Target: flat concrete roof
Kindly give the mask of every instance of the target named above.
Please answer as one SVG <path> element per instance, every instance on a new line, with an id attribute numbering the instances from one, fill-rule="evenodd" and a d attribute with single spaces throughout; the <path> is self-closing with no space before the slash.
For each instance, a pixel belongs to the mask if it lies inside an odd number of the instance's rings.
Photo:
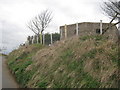
<path id="1" fill-rule="evenodd" d="M 80 22 L 82 23 L 77 23 L 80 24 L 99 24 L 100 22 Z M 62 27 L 66 25 L 69 26 L 77 24 L 75 23 L 73 24 L 67 24 L 69 25 L 66 24 L 62 26 L 59 27 Z M 102 22 L 104 24 L 109 24 L 111 23 L 106 23 Z M 114 24 L 113 22 L 112 24 Z"/>

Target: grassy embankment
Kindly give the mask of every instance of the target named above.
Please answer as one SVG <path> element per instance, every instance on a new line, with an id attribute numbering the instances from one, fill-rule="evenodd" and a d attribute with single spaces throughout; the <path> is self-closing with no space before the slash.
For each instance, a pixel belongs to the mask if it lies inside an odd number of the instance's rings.
<path id="1" fill-rule="evenodd" d="M 6 54 L 0 53 L 0 56 L 8 56 Z"/>
<path id="2" fill-rule="evenodd" d="M 118 48 L 117 44 L 111 41 L 112 40 L 107 40 L 107 38 L 102 36 L 86 36 L 82 37 L 75 37 L 62 41 L 56 43 L 50 47 L 45 47 L 41 45 L 33 45 L 26 47 L 19 48 L 19 49 L 14 51 L 8 55 L 8 64 L 10 68 L 16 77 L 16 78 L 18 82 L 23 87 L 34 88 L 32 87 L 39 88 L 89 88 L 109 88 L 114 87 L 112 88 L 118 87 Z"/>

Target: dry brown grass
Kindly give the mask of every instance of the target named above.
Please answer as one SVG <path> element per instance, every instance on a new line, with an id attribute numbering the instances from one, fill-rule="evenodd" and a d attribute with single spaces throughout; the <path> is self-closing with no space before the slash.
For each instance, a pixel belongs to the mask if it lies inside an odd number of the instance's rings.
<path id="1" fill-rule="evenodd" d="M 32 70 L 33 67 L 36 68 L 36 72 L 33 76 L 31 80 L 30 79 L 26 86 L 31 88 L 34 87 L 36 88 L 41 86 L 38 85 L 45 85 L 45 87 L 71 87 L 71 88 L 76 87 L 85 87 L 84 85 L 88 85 L 87 87 L 97 87 L 95 86 L 97 83 L 98 87 L 105 88 L 117 87 L 118 86 L 114 84 L 118 83 L 114 80 L 116 80 L 117 65 L 116 61 L 112 60 L 116 57 L 112 57 L 109 55 L 116 55 L 117 50 L 116 52 L 117 47 L 115 42 L 113 42 L 110 40 L 98 40 L 91 38 L 81 40 L 79 37 L 74 37 L 58 42 L 57 42 L 51 46 L 49 47 L 50 46 L 41 49 L 32 57 L 33 63 L 26 68 L 26 71 L 28 71 Z M 34 48 L 29 47 L 27 48 L 24 47 L 20 49 L 20 51 L 21 53 L 26 52 L 30 52 L 34 51 Z M 90 83 L 92 80 L 93 86 L 89 86 Z M 84 76 L 85 73 L 85 78 Z M 90 78 L 90 82 L 89 80 Z M 94 81 L 95 79 L 95 83 Z M 47 82 L 47 86 L 46 85 Z M 57 82 L 57 86 L 56 84 Z"/>

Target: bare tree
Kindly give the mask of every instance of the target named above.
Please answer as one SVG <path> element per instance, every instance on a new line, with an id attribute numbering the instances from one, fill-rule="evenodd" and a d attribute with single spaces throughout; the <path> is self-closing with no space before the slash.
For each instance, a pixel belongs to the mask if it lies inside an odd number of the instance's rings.
<path id="1" fill-rule="evenodd" d="M 50 11 L 46 10 L 44 11 L 36 16 L 36 17 L 31 20 L 28 24 L 29 29 L 33 31 L 38 37 L 39 39 L 39 43 L 40 41 L 42 45 L 42 35 L 43 31 L 47 28 L 52 19 L 52 13 Z"/>
<path id="2" fill-rule="evenodd" d="M 105 13 L 111 18 L 110 24 L 113 22 L 113 20 L 116 20 L 117 18 L 118 22 L 111 26 L 111 24 L 110 27 L 111 27 L 118 24 L 118 63 L 120 64 L 119 62 L 120 58 L 119 56 L 120 52 L 120 33 L 119 35 L 120 29 L 120 1 L 116 0 L 109 0 L 108 2 L 104 2 L 104 4 L 102 8 Z M 120 88 L 120 84 L 119 86 L 120 82 L 120 71 L 119 69 L 118 69 L 117 73 L 118 71 L 117 82 L 118 88 Z M 109 28 L 105 29 L 108 30 L 108 29 Z"/>
<path id="3" fill-rule="evenodd" d="M 110 24 L 115 20 L 116 20 L 117 18 L 118 22 L 111 26 L 111 27 L 120 23 L 120 1 L 114 0 L 108 0 L 108 2 L 104 2 L 103 6 L 102 7 L 102 8 L 106 15 L 107 14 L 111 19 Z M 108 29 L 107 27 L 106 31 Z M 120 26 L 119 25 L 119 27 L 120 27 Z"/>

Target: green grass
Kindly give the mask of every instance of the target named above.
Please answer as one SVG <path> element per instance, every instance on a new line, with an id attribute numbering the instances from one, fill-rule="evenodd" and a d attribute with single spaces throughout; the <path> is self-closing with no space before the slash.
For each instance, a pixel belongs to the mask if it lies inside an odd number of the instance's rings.
<path id="1" fill-rule="evenodd" d="M 46 88 L 48 84 L 47 83 L 47 82 L 43 80 L 36 85 L 40 88 Z"/>
<path id="2" fill-rule="evenodd" d="M 74 60 L 74 61 L 69 64 L 68 63 L 68 67 L 70 70 L 74 70 L 78 68 L 81 64 L 81 63 L 76 60 Z"/>
<path id="3" fill-rule="evenodd" d="M 87 35 L 89 36 L 83 36 L 79 38 L 81 41 L 84 41 L 92 39 L 92 40 L 99 41 L 103 41 L 108 39 L 109 38 L 101 35 L 95 35 L 91 36 Z"/>
<path id="4" fill-rule="evenodd" d="M 83 76 L 82 79 L 81 83 L 85 82 L 84 83 L 84 85 L 80 88 L 99 88 L 100 84 L 101 86 L 100 82 L 96 81 L 98 80 L 92 79 L 94 78 L 87 73 L 83 73 L 82 76 Z"/>
<path id="5" fill-rule="evenodd" d="M 33 56 L 34 56 L 39 49 L 43 48 L 43 45 L 38 44 L 35 44 L 31 45 L 31 48 L 33 48 L 33 51 L 31 52 L 23 52 L 19 50 L 18 51 L 16 50 L 11 53 L 7 58 L 8 58 L 8 63 L 7 61 L 8 65 L 12 71 L 13 73 L 14 71 L 14 74 L 18 82 L 21 86 L 22 87 L 26 87 L 26 85 L 28 82 L 32 77 L 36 71 L 36 70 L 35 66 L 34 68 L 31 69 L 33 70 L 27 71 L 26 72 L 26 68 L 30 65 L 33 64 L 32 57 Z"/>
<path id="6" fill-rule="evenodd" d="M 23 59 L 25 59 L 27 57 L 28 53 L 27 52 L 23 52 L 21 55 L 16 58 L 16 60 Z"/>
<path id="7" fill-rule="evenodd" d="M 95 49 L 93 49 L 91 50 L 83 55 L 82 54 L 82 59 L 90 58 L 94 58 L 97 52 L 97 50 Z"/>
<path id="8" fill-rule="evenodd" d="M 93 64 L 93 70 L 98 72 L 99 70 L 100 72 L 101 68 L 100 61 L 96 59 Z"/>
<path id="9" fill-rule="evenodd" d="M 6 54 L 0 53 L 0 56 L 8 56 Z"/>
<path id="10" fill-rule="evenodd" d="M 69 57 L 71 57 L 75 54 L 73 54 L 71 49 L 68 49 L 66 50 L 62 53 L 61 58 L 64 60 L 68 58 Z"/>
<path id="11" fill-rule="evenodd" d="M 114 54 L 109 54 L 111 58 L 112 62 L 118 64 L 119 59 L 118 61 L 118 55 L 117 54 L 113 55 Z"/>
<path id="12" fill-rule="evenodd" d="M 110 76 L 110 83 L 108 82 L 109 81 L 100 83 L 100 78 L 103 77 L 101 73 L 99 73 L 101 70 L 101 66 L 103 71 L 110 71 L 111 68 L 114 68 L 109 66 L 109 61 L 112 60 L 111 65 L 111 66 L 116 65 L 117 61 L 118 63 L 117 51 L 116 47 L 114 45 L 109 47 L 105 44 L 109 44 L 110 43 L 105 43 L 105 39 L 107 42 L 107 38 L 106 38 L 99 36 L 83 36 L 85 37 L 80 37 L 76 44 L 74 41 L 74 45 L 72 41 L 67 45 L 69 47 L 65 47 L 60 50 L 58 54 L 47 54 L 47 59 L 46 61 L 46 56 L 41 57 L 36 55 L 34 58 L 33 57 L 36 53 L 39 50 L 44 46 L 37 44 L 31 45 L 35 48 L 32 48 L 31 52 L 26 52 L 16 53 L 20 51 L 15 51 L 15 54 L 11 54 L 11 55 L 9 58 L 8 64 L 11 69 L 14 73 L 17 78 L 17 80 L 22 86 L 23 87 L 31 86 L 41 88 L 46 88 L 49 86 L 51 86 L 53 88 L 79 88 L 77 87 L 84 88 L 98 88 L 104 84 L 104 83 L 112 85 L 112 83 L 116 81 L 117 75 L 115 74 L 114 76 L 114 74 Z M 90 44 L 94 46 L 92 48 L 91 50 L 88 46 L 88 50 L 84 49 L 86 47 L 85 45 L 88 41 L 88 45 L 90 39 L 94 40 L 91 42 L 90 40 Z M 106 62 L 108 62 L 108 65 L 103 65 L 100 57 L 97 57 L 98 55 L 105 57 Z M 35 62 L 32 60 L 36 57 L 40 57 L 40 61 L 38 61 L 36 60 Z M 33 70 L 30 70 L 26 71 L 26 68 L 30 65 L 32 65 L 33 66 L 29 68 Z M 105 49 L 100 46 L 102 44 L 102 42 L 105 47 Z M 98 75 L 101 74 L 101 77 L 100 77 L 94 74 L 98 73 Z M 33 74 L 35 79 L 32 81 L 31 79 L 33 76 Z M 55 46 L 53 49 L 53 50 L 57 50 Z M 78 53 L 74 51 L 78 49 Z M 87 50 L 83 52 L 82 51 L 82 50 Z M 107 49 L 110 51 L 105 51 Z M 58 57 L 53 57 L 56 55 Z M 34 63 L 37 62 L 38 65 L 36 65 L 36 63 Z M 89 63 L 87 62 L 90 62 L 90 65 L 88 65 Z M 89 68 L 88 66 L 90 66 L 90 70 Z M 84 42 L 85 40 L 86 42 L 86 43 Z M 98 49 L 97 46 L 99 46 Z M 58 47 L 59 49 L 61 48 L 59 47 Z M 54 52 L 57 53 L 57 52 L 58 51 Z M 46 50 L 45 53 L 47 52 Z M 40 62 L 40 66 L 39 64 Z"/>
<path id="13" fill-rule="evenodd" d="M 26 68 L 33 63 L 30 59 L 29 61 L 22 61 L 22 63 L 16 64 L 14 64 L 10 65 L 11 69 L 14 73 L 17 78 L 17 81 L 23 86 L 21 87 L 25 87 L 26 83 L 31 79 L 35 71 L 33 70 L 32 70 L 28 72 L 25 71 Z"/>
<path id="14" fill-rule="evenodd" d="M 60 56 L 61 60 L 61 61 L 55 63 L 52 68 L 56 70 L 55 71 L 61 66 L 59 65 L 63 65 L 65 66 L 62 72 L 58 72 L 56 76 L 56 80 L 55 78 L 52 86 L 54 88 L 68 88 L 72 87 L 77 86 L 76 83 L 79 83 L 78 88 L 81 83 L 85 82 L 85 85 L 82 86 L 82 88 L 95 88 L 100 86 L 100 83 L 96 80 L 91 77 L 93 76 L 91 76 L 87 73 L 84 72 L 83 69 L 85 63 L 85 59 L 88 58 L 94 58 L 94 57 L 96 54 L 97 50 L 95 49 L 92 50 L 87 53 L 84 54 L 79 60 L 75 60 L 74 58 L 74 54 L 72 50 L 70 49 L 65 50 Z M 74 72 L 78 73 L 78 75 L 74 77 L 69 77 L 68 74 L 69 73 L 72 71 L 76 71 Z M 50 81 L 46 82 L 41 82 L 39 83 L 39 87 L 47 87 L 47 83 L 50 82 Z M 75 85 L 71 86 L 70 83 L 74 80 L 76 81 L 73 84 Z M 64 69 L 67 72 L 65 73 L 64 74 Z M 75 77 L 79 78 L 80 79 L 75 79 Z M 53 74 L 48 74 L 51 75 Z M 45 80 L 40 80 L 43 81 Z"/>
<path id="15" fill-rule="evenodd" d="M 110 58 L 111 61 L 119 66 L 118 63 L 119 65 L 119 51 L 117 47 L 116 49 L 113 45 L 111 49 L 113 50 L 109 51 L 111 52 L 107 54 Z"/>

